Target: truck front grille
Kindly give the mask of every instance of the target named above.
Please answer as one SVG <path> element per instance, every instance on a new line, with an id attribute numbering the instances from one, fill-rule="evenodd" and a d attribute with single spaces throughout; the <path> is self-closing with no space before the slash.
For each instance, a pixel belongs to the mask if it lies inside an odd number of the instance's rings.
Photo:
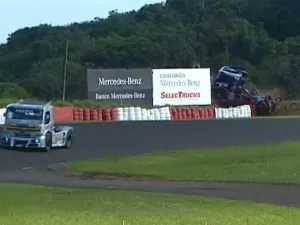
<path id="1" fill-rule="evenodd" d="M 21 140 L 15 140 L 15 143 L 13 144 L 18 145 L 23 145 L 27 144 L 27 141 Z"/>
<path id="2" fill-rule="evenodd" d="M 29 138 L 30 136 L 30 134 L 28 133 L 15 133 L 15 137 Z"/>

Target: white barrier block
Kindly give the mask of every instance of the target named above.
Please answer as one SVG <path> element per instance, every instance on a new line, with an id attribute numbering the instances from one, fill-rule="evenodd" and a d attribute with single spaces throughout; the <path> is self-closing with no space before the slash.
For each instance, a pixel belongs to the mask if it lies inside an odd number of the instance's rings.
<path id="1" fill-rule="evenodd" d="M 153 109 L 149 109 L 148 111 L 147 109 L 147 120 L 152 121 L 150 120 L 155 120 L 154 110 Z"/>
<path id="2" fill-rule="evenodd" d="M 128 120 L 130 121 L 134 121 L 135 119 L 135 107 L 129 107 L 128 112 Z"/>
<path id="3" fill-rule="evenodd" d="M 160 120 L 161 120 L 161 117 L 160 112 L 158 108 L 153 109 L 154 111 L 154 120 L 157 120 L 155 121 Z"/>
<path id="4" fill-rule="evenodd" d="M 145 108 L 141 109 L 142 119 L 143 121 L 147 121 L 148 120 L 147 109 L 143 109 Z"/>
<path id="5" fill-rule="evenodd" d="M 2 126 L 5 122 L 5 119 L 4 114 L 6 110 L 6 108 L 1 108 L 0 111 L 0 123 Z"/>
<path id="6" fill-rule="evenodd" d="M 162 120 L 166 120 L 166 113 L 165 108 L 160 108 L 158 109 L 159 113 L 159 118 L 157 119 Z"/>
<path id="7" fill-rule="evenodd" d="M 216 119 L 218 119 L 222 118 L 222 113 L 220 108 L 215 108 L 214 111 L 215 109 L 215 113 L 216 117 L 215 115 Z"/>
<path id="8" fill-rule="evenodd" d="M 117 120 L 119 121 L 123 121 L 124 120 L 124 116 L 123 109 L 122 107 L 118 107 L 116 110 L 117 112 Z"/>
<path id="9" fill-rule="evenodd" d="M 245 117 L 245 113 L 244 108 L 243 106 L 239 106 L 237 109 L 238 113 L 238 118 L 242 118 Z"/>
<path id="10" fill-rule="evenodd" d="M 141 107 L 136 107 L 134 108 L 135 110 L 135 120 L 139 121 L 142 120 L 142 111 Z"/>
<path id="11" fill-rule="evenodd" d="M 123 108 L 123 119 L 124 121 L 128 121 L 129 119 L 129 109 L 130 108 L 127 107 Z"/>
<path id="12" fill-rule="evenodd" d="M 172 116 L 171 117 L 171 112 L 169 107 L 164 107 L 165 111 L 165 116 L 166 120 L 171 120 Z"/>
<path id="13" fill-rule="evenodd" d="M 223 108 L 222 111 L 222 118 L 229 118 L 229 110 L 227 108 Z"/>
<path id="14" fill-rule="evenodd" d="M 228 118 L 233 118 L 234 117 L 233 114 L 233 108 L 231 107 L 227 109 L 228 113 Z"/>
<path id="15" fill-rule="evenodd" d="M 240 116 L 240 108 L 239 107 L 235 107 L 234 109 L 233 107 L 233 117 L 235 118 L 239 118 Z"/>
<path id="16" fill-rule="evenodd" d="M 246 113 L 245 112 L 246 116 L 247 117 L 252 117 L 251 109 L 250 105 L 246 105 L 245 104 L 244 109 Z"/>

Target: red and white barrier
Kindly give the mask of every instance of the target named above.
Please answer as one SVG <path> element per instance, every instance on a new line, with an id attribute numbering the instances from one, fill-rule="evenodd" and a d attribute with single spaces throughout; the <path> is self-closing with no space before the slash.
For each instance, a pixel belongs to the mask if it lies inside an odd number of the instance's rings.
<path id="1" fill-rule="evenodd" d="M 187 107 L 165 107 L 148 109 L 139 107 L 134 107 L 102 108 L 91 108 L 93 109 L 85 108 L 57 107 L 55 107 L 54 114 L 55 122 L 87 121 L 154 121 L 177 120 L 193 120 L 216 119 L 223 119 L 244 118 L 255 117 L 255 108 L 248 105 L 229 108 L 217 108 L 211 107 L 201 108 L 195 107 L 191 108 Z M 0 110 L 0 124 L 4 124 L 4 117 L 5 107 Z"/>

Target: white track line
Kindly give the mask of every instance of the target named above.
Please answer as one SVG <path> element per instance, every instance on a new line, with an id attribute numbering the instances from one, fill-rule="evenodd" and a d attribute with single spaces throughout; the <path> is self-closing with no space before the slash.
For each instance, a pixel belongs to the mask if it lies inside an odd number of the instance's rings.
<path id="1" fill-rule="evenodd" d="M 23 167 L 22 170 L 27 170 L 32 169 L 32 167 Z"/>

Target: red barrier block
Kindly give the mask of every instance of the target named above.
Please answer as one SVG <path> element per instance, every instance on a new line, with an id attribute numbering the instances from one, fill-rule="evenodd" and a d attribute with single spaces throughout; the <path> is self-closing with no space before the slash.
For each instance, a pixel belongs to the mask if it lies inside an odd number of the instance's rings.
<path id="1" fill-rule="evenodd" d="M 94 121 L 97 120 L 99 120 L 98 113 L 97 109 L 90 109 L 90 119 Z"/>
<path id="2" fill-rule="evenodd" d="M 186 113 L 186 119 L 192 119 L 192 115 L 191 110 L 190 108 L 187 108 L 185 109 Z"/>
<path id="3" fill-rule="evenodd" d="M 178 118 L 178 113 L 176 108 L 170 108 L 171 120 L 177 120 Z"/>
<path id="4" fill-rule="evenodd" d="M 78 108 L 74 108 L 73 111 L 74 122 L 75 121 L 83 121 L 83 113 L 82 109 Z"/>
<path id="5" fill-rule="evenodd" d="M 98 119 L 100 121 L 104 120 L 103 119 L 102 110 L 103 109 L 99 108 L 97 109 Z"/>
<path id="6" fill-rule="evenodd" d="M 182 120 L 183 119 L 182 112 L 181 108 L 176 108 L 177 112 L 177 120 Z"/>
<path id="7" fill-rule="evenodd" d="M 191 119 L 199 120 L 198 119 L 200 118 L 199 113 L 199 112 L 196 108 L 192 108 L 191 111 Z"/>
<path id="8" fill-rule="evenodd" d="M 84 117 L 83 108 L 77 108 L 78 120 L 79 121 L 83 121 L 84 119 Z"/>
<path id="9" fill-rule="evenodd" d="M 207 108 L 203 108 L 203 117 L 204 115 L 203 119 L 208 119 L 209 117 L 208 113 L 208 109 Z"/>
<path id="10" fill-rule="evenodd" d="M 199 118 L 202 119 L 204 118 L 204 112 L 202 108 L 199 108 L 198 110 L 199 114 Z"/>
<path id="11" fill-rule="evenodd" d="M 77 109 L 78 111 L 78 115 L 79 121 L 84 121 L 84 115 L 83 108 L 79 108 Z"/>
<path id="12" fill-rule="evenodd" d="M 117 121 L 118 120 L 117 111 L 116 109 L 111 109 L 110 112 L 111 121 Z"/>
<path id="13" fill-rule="evenodd" d="M 91 120 L 90 115 L 90 109 L 88 108 L 83 108 L 83 120 L 86 121 L 90 121 Z"/>
<path id="14" fill-rule="evenodd" d="M 79 121 L 79 116 L 78 109 L 77 108 L 73 108 L 73 120 L 75 121 Z"/>
<path id="15" fill-rule="evenodd" d="M 216 112 L 215 107 L 212 108 L 213 112 L 213 118 L 216 119 Z"/>
<path id="16" fill-rule="evenodd" d="M 255 117 L 257 115 L 256 112 L 256 106 L 254 105 L 250 105 L 251 111 L 251 117 Z"/>
<path id="17" fill-rule="evenodd" d="M 70 122 L 74 120 L 73 117 L 73 107 L 54 107 L 54 121 L 57 122 Z"/>
<path id="18" fill-rule="evenodd" d="M 215 112 L 214 108 L 207 108 L 207 117 L 208 119 L 212 119 L 215 118 L 214 113 Z"/>
<path id="19" fill-rule="evenodd" d="M 207 119 L 208 116 L 206 108 L 201 108 L 199 109 L 200 119 Z"/>
<path id="20" fill-rule="evenodd" d="M 187 118 L 187 112 L 185 108 L 181 108 L 182 118 L 182 120 L 186 120 Z"/>
<path id="21" fill-rule="evenodd" d="M 105 121 L 111 121 L 111 111 L 110 113 L 111 109 L 103 109 L 102 112 L 102 119 Z"/>

